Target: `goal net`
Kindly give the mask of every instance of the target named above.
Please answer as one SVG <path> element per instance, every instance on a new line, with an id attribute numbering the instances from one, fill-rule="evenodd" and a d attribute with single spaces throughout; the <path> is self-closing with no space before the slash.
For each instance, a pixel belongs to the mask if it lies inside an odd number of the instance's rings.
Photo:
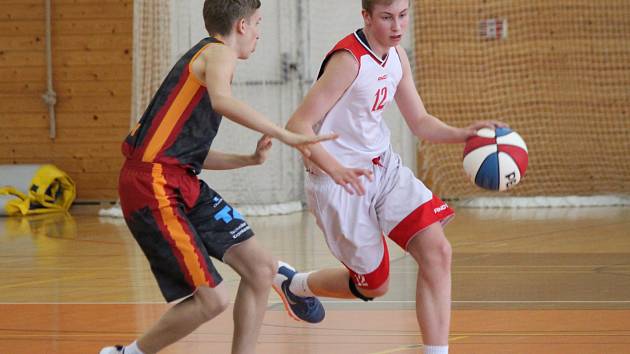
<path id="1" fill-rule="evenodd" d="M 452 0 L 414 0 L 415 80 L 428 111 L 451 125 L 464 126 L 476 120 L 495 119 L 505 121 L 525 139 L 529 150 L 529 165 L 526 176 L 511 192 L 500 194 L 482 191 L 467 180 L 462 167 L 463 145 L 437 145 L 421 141 L 418 159 L 418 175 L 439 195 L 448 199 L 497 196 L 567 196 L 614 195 L 628 196 L 630 192 L 630 48 L 628 40 L 630 29 L 630 2 L 623 0 L 590 1 L 584 0 L 523 0 L 517 1 L 483 0 L 460 1 Z"/>

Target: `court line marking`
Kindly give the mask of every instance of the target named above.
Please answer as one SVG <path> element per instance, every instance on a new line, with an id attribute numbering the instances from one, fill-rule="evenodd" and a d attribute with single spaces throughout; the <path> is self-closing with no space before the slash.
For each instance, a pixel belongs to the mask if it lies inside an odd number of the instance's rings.
<path id="1" fill-rule="evenodd" d="M 449 343 L 452 342 L 457 341 L 463 339 L 469 338 L 469 336 L 458 336 L 454 337 L 449 337 Z"/>
<path id="2" fill-rule="evenodd" d="M 626 337 L 630 336 L 630 332 L 625 332 L 621 331 L 617 333 L 587 332 L 488 332 L 474 332 L 450 333 L 456 338 L 449 338 L 449 343 L 454 341 L 472 337 L 507 337 L 511 336 L 524 337 Z M 48 334 L 44 333 L 38 334 L 16 333 L 0 333 L 0 338 L 38 338 L 61 337 L 115 337 L 129 335 L 129 333 L 60 333 L 57 332 Z M 408 334 L 403 333 L 399 334 L 381 335 L 383 334 L 360 335 L 360 337 L 417 337 L 421 332 Z M 231 333 L 198 333 L 198 335 L 211 336 L 231 336 Z M 287 334 L 261 334 L 260 337 L 281 336 L 287 336 Z M 308 336 L 331 337 L 327 334 L 309 334 Z M 418 348 L 422 346 L 417 344 L 404 347 L 406 349 Z M 20 330 L 7 330 L 7 332 L 17 332 Z M 296 336 L 304 336 L 304 334 L 299 334 Z M 398 350 L 404 348 L 399 346 Z M 382 353 L 390 353 L 388 351 Z M 54 330 L 49 331 L 54 332 Z"/>
<path id="3" fill-rule="evenodd" d="M 0 289 L 4 289 L 17 288 L 29 285 L 33 285 L 50 283 L 59 282 L 70 280 L 85 279 L 94 279 L 95 272 L 90 274 L 86 274 L 71 276 L 66 276 L 47 279 L 32 281 L 17 283 L 9 284 L 0 286 Z"/>
<path id="4" fill-rule="evenodd" d="M 409 345 L 401 347 L 394 348 L 392 349 L 388 349 L 384 351 L 369 353 L 372 354 L 387 354 L 399 352 L 416 349 L 422 348 L 422 344 L 416 344 L 412 345 Z"/>
<path id="5" fill-rule="evenodd" d="M 391 349 L 388 349 L 384 351 L 371 353 L 369 354 L 387 354 L 399 352 L 404 351 L 411 349 L 418 349 L 423 347 L 423 345 L 421 344 L 415 344 L 413 345 L 408 345 L 403 347 L 399 347 Z M 449 338 L 449 343 L 451 343 L 458 340 L 468 338 L 468 336 L 456 336 L 458 337 Z"/>
<path id="6" fill-rule="evenodd" d="M 630 304 L 630 300 L 453 300 L 451 304 Z M 149 301 L 111 302 L 0 302 L 0 305 L 145 305 L 168 305 L 163 301 L 157 301 L 153 302 Z M 415 304 L 415 300 L 374 300 L 372 304 Z M 322 304 L 345 304 L 364 305 L 363 303 L 351 300 L 344 301 L 336 300 L 322 300 Z M 280 302 L 269 302 L 268 307 L 274 307 L 283 304 Z"/>

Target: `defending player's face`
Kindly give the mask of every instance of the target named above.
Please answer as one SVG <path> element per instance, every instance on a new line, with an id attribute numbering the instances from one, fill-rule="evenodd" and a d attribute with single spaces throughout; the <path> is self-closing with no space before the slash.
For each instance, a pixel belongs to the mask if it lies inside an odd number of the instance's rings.
<path id="1" fill-rule="evenodd" d="M 260 9 L 257 9 L 246 21 L 247 30 L 245 38 L 246 45 L 245 46 L 244 51 L 241 55 L 241 59 L 246 59 L 255 51 L 257 42 L 259 40 L 261 32 L 260 28 L 260 24 L 262 20 Z"/>
<path id="2" fill-rule="evenodd" d="M 377 41 L 382 44 L 391 47 L 398 45 L 402 39 L 403 34 L 406 32 L 409 20 L 408 11 L 409 13 L 409 0 L 394 0 L 390 5 L 380 4 L 375 4 L 371 14 L 364 14 L 365 25 L 370 27 L 372 33 Z"/>

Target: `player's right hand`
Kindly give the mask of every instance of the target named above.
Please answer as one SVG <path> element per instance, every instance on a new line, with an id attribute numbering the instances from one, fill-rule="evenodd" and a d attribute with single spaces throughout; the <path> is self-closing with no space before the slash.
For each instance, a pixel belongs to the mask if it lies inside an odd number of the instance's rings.
<path id="1" fill-rule="evenodd" d="M 300 151 L 303 156 L 307 158 L 311 156 L 310 146 L 318 143 L 322 141 L 333 140 L 338 138 L 338 134 L 312 135 L 305 135 L 291 132 L 286 130 L 277 138 L 282 142 L 295 148 Z"/>
<path id="2" fill-rule="evenodd" d="M 355 193 L 360 196 L 363 196 L 365 193 L 365 189 L 361 181 L 360 177 L 365 175 L 371 182 L 373 179 L 373 172 L 367 169 L 357 168 L 351 168 L 341 167 L 335 170 L 330 171 L 329 175 L 334 181 L 345 189 L 349 194 L 354 195 Z"/>

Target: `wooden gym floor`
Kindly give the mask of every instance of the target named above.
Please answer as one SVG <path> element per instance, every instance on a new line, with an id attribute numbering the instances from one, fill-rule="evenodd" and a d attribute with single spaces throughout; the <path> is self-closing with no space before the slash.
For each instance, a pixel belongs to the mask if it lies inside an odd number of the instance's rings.
<path id="1" fill-rule="evenodd" d="M 446 230 L 454 250 L 453 275 L 453 312 L 450 345 L 452 354 L 525 354 L 529 353 L 570 354 L 630 354 L 630 208 L 616 207 L 502 210 L 498 209 L 463 209 L 455 207 L 458 215 Z M 97 206 L 75 206 L 69 214 L 0 219 L 0 354 L 36 354 L 47 353 L 80 354 L 97 353 L 101 346 L 131 341 L 159 317 L 165 308 L 146 261 L 121 220 L 97 217 Z M 420 339 L 414 313 L 415 266 L 411 259 L 391 243 L 391 292 L 373 303 L 365 304 L 358 301 L 325 301 L 327 318 L 320 325 L 307 325 L 289 320 L 273 291 L 260 338 L 259 353 L 344 354 L 420 353 Z M 327 249 L 312 217 L 305 212 L 284 216 L 248 218 L 260 241 L 277 256 L 304 270 L 338 265 Z M 203 326 L 183 341 L 167 349 L 163 353 L 229 353 L 231 334 L 231 310 Z M 222 264 L 217 264 L 233 296 L 238 282 L 236 274 Z"/>

